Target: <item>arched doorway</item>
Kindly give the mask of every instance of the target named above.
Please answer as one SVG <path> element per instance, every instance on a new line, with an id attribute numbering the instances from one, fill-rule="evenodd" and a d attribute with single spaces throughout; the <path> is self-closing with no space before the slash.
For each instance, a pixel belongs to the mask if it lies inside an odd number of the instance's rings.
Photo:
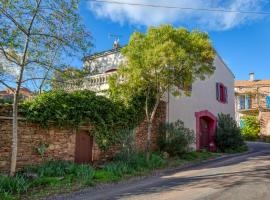
<path id="1" fill-rule="evenodd" d="M 196 148 L 197 150 L 204 149 L 211 151 L 216 151 L 215 137 L 216 133 L 217 119 L 212 113 L 207 110 L 203 110 L 205 111 L 196 112 L 195 114 L 196 118 Z"/>

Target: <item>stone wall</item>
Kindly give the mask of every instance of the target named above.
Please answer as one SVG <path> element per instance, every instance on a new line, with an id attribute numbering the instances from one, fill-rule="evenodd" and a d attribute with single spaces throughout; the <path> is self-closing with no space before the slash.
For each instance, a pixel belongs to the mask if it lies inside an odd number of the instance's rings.
<path id="1" fill-rule="evenodd" d="M 39 164 L 45 159 L 59 159 L 63 160 L 74 161 L 75 157 L 76 135 L 76 131 L 84 131 L 88 128 L 83 126 L 83 130 L 61 129 L 55 127 L 43 128 L 37 124 L 26 122 L 24 119 L 20 118 L 18 128 L 18 148 L 17 167 L 21 168 L 28 165 Z M 0 108 L 0 171 L 8 171 L 9 169 L 11 154 L 12 122 L 12 117 L 1 116 L 5 111 L 6 107 L 4 110 Z M 101 151 L 95 142 L 94 142 L 92 150 L 92 162 L 103 162 L 112 158 L 120 150 L 120 146 L 114 146 L 106 151 Z M 152 145 L 153 149 L 156 148 L 156 141 L 158 128 L 160 124 L 165 122 L 166 118 L 166 103 L 162 102 L 159 107 L 153 123 L 152 136 Z M 139 150 L 144 150 L 147 136 L 147 124 L 144 120 L 136 129 L 135 147 Z M 37 149 L 43 145 L 48 145 L 43 158 L 38 152 Z"/>
<path id="2" fill-rule="evenodd" d="M 270 136 L 270 112 L 268 111 L 264 112 L 260 112 L 260 118 L 261 134 L 264 136 Z"/>
<path id="3" fill-rule="evenodd" d="M 66 129 L 50 128 L 49 129 L 43 128 L 36 124 L 26 122 L 25 120 L 19 120 L 18 131 L 18 148 L 17 167 L 20 168 L 27 165 L 37 164 L 42 162 L 42 156 L 38 153 L 37 149 L 43 145 L 49 145 L 44 155 L 44 159 L 52 158 L 53 159 L 61 159 L 73 161 L 74 159 L 75 140 L 75 136 L 74 131 L 70 129 Z M 12 125 L 12 120 L 7 118 L 8 119 L 0 119 L 0 171 L 4 171 L 8 170 L 10 164 L 11 152 Z"/>

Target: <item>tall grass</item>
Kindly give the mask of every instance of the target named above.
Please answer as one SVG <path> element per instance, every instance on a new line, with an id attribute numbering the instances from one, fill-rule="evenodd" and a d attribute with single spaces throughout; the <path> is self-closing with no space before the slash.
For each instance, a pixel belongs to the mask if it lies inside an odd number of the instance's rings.
<path id="1" fill-rule="evenodd" d="M 95 169 L 89 165 L 79 165 L 71 162 L 58 160 L 58 161 L 53 160 L 45 162 L 40 165 L 26 167 L 14 177 L 10 177 L 0 174 L 0 200 L 13 200 L 14 198 L 26 193 L 30 190 L 31 191 L 36 188 L 42 189 L 55 188 L 59 187 L 61 191 L 64 186 L 70 186 L 79 185 L 79 187 L 84 186 L 88 186 L 96 183 L 117 181 L 135 175 L 144 174 L 149 171 L 167 166 L 170 166 L 169 160 L 165 160 L 158 154 L 153 154 L 148 162 L 146 160 L 145 153 L 135 152 L 130 152 L 127 154 L 124 152 L 117 154 L 112 162 L 108 163 L 100 169 Z M 187 162 L 206 159 L 214 155 L 208 152 L 189 152 L 191 153 L 184 154 L 178 158 L 173 158 L 173 160 L 180 160 L 174 164 L 178 167 L 183 161 Z M 34 173 L 36 177 L 28 176 Z"/>

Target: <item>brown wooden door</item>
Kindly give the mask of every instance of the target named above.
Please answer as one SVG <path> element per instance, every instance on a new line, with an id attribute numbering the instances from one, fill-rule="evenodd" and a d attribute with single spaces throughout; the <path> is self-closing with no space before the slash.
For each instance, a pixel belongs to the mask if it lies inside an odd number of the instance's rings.
<path id="1" fill-rule="evenodd" d="M 201 118 L 200 121 L 200 148 L 203 149 L 208 149 L 209 145 L 209 124 L 206 119 Z"/>
<path id="2" fill-rule="evenodd" d="M 75 156 L 75 162 L 80 164 L 85 163 L 91 163 L 92 159 L 93 138 L 93 137 L 88 134 L 90 133 L 85 132 L 81 132 L 76 134 L 76 139 Z"/>

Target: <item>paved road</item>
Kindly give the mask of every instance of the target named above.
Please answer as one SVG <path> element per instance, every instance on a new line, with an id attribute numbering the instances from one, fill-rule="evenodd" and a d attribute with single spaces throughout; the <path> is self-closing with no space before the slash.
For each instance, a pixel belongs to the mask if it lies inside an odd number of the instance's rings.
<path id="1" fill-rule="evenodd" d="M 118 199 L 137 200 L 145 200 L 149 199 L 158 200 L 270 200 L 270 144 L 258 143 L 248 143 L 252 150 L 251 152 L 235 156 L 215 160 L 183 170 L 176 170 L 172 172 L 167 172 L 161 176 L 147 178 L 143 180 L 134 181 L 129 183 L 121 183 L 114 186 L 109 186 L 102 189 L 89 189 L 71 194 L 59 196 L 52 198 L 48 198 L 51 200 L 97 200 L 102 199 L 114 200 Z"/>

